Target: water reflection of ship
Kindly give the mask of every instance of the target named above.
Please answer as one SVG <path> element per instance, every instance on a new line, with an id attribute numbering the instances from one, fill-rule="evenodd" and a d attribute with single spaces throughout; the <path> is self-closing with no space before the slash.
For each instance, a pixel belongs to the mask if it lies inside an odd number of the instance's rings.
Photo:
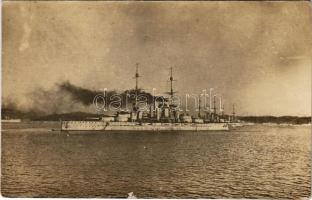
<path id="1" fill-rule="evenodd" d="M 137 63 L 135 77 L 135 102 L 132 106 L 131 110 L 127 112 L 123 111 L 119 111 L 116 115 L 104 116 L 106 115 L 101 116 L 98 120 L 74 121 L 66 121 L 62 122 L 62 129 L 65 130 L 229 130 L 229 124 L 233 125 L 237 124 L 234 105 L 232 115 L 224 115 L 224 105 L 222 101 L 222 97 L 220 97 L 219 109 L 217 109 L 216 102 L 216 95 L 212 94 L 213 89 L 210 89 L 209 98 L 209 104 L 208 109 L 202 109 L 201 102 L 201 95 L 199 95 L 198 102 L 198 112 L 197 116 L 191 116 L 186 112 L 182 112 L 175 99 L 175 91 L 173 86 L 173 82 L 176 81 L 173 77 L 173 69 L 170 67 L 170 77 L 169 75 L 170 89 L 166 94 L 170 96 L 161 97 L 161 101 L 155 100 L 150 104 L 148 109 L 141 109 L 137 99 L 140 92 L 139 85 L 139 79 L 140 77 Z M 142 129 L 136 126 L 146 127 Z"/>

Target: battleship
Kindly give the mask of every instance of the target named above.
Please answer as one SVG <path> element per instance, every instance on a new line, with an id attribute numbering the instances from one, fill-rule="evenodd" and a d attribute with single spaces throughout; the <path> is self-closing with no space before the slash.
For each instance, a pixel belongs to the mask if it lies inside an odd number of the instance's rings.
<path id="1" fill-rule="evenodd" d="M 118 111 L 112 115 L 103 115 L 96 118 L 90 118 L 80 121 L 61 121 L 61 131 L 216 131 L 218 130 L 227 131 L 234 127 L 238 127 L 242 125 L 235 117 L 235 109 L 233 104 L 233 112 L 229 115 L 224 115 L 224 104 L 222 104 L 222 100 L 220 97 L 220 105 L 218 110 L 216 106 L 216 95 L 214 95 L 212 99 L 211 89 L 210 91 L 209 100 L 210 98 L 208 110 L 206 110 L 202 114 L 201 102 L 201 98 L 198 99 L 198 116 L 192 116 L 186 113 L 182 113 L 174 100 L 175 96 L 173 95 L 176 93 L 173 88 L 173 83 L 174 81 L 172 68 L 170 68 L 170 75 L 169 79 L 170 85 L 170 90 L 166 93 L 170 96 L 163 98 L 163 101 L 155 101 L 149 105 L 149 108 L 144 110 L 140 109 L 137 99 L 139 91 L 138 81 L 140 76 L 138 70 L 138 65 L 136 66 L 135 81 L 135 102 L 132 106 L 131 111 Z"/>

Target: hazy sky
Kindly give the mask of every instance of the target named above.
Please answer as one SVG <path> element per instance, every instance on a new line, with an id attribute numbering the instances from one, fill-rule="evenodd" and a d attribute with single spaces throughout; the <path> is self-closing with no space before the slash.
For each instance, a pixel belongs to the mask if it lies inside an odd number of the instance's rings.
<path id="1" fill-rule="evenodd" d="M 225 108 L 229 110 L 231 104 L 235 102 L 239 115 L 311 115 L 311 19 L 309 2 L 300 2 L 3 2 L 3 44 L 2 89 L 4 98 L 9 97 L 25 105 L 29 100 L 27 94 L 39 87 L 50 88 L 56 83 L 67 80 L 76 85 L 92 89 L 128 89 L 134 87 L 134 77 L 135 64 L 139 63 L 141 76 L 140 86 L 148 91 L 155 87 L 159 93 L 165 92 L 170 67 L 174 67 L 175 86 L 179 94 L 194 93 L 213 87 L 217 94 L 222 94 L 225 100 Z"/>

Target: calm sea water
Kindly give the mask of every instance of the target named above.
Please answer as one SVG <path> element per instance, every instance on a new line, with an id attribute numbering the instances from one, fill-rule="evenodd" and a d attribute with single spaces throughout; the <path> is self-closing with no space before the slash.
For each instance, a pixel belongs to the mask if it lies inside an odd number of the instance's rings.
<path id="1" fill-rule="evenodd" d="M 137 197 L 200 198 L 290 198 L 309 197 L 311 184 L 310 147 L 310 139 L 311 127 L 283 127 L 255 126 L 243 127 L 231 132 L 184 132 L 162 133 L 143 132 L 139 133 L 127 132 L 102 133 L 96 132 L 79 132 L 67 134 L 49 131 L 54 124 L 40 124 L 3 125 L 2 138 L 2 195 L 9 197 L 127 197 L 128 192 L 133 192 Z"/>

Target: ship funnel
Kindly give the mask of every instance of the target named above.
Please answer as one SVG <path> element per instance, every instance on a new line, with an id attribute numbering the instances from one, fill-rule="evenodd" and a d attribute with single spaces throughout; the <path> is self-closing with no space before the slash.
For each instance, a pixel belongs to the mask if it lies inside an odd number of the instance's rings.
<path id="1" fill-rule="evenodd" d="M 212 101 L 212 94 L 213 88 L 210 88 L 209 99 L 209 104 L 210 112 L 213 112 Z"/>

